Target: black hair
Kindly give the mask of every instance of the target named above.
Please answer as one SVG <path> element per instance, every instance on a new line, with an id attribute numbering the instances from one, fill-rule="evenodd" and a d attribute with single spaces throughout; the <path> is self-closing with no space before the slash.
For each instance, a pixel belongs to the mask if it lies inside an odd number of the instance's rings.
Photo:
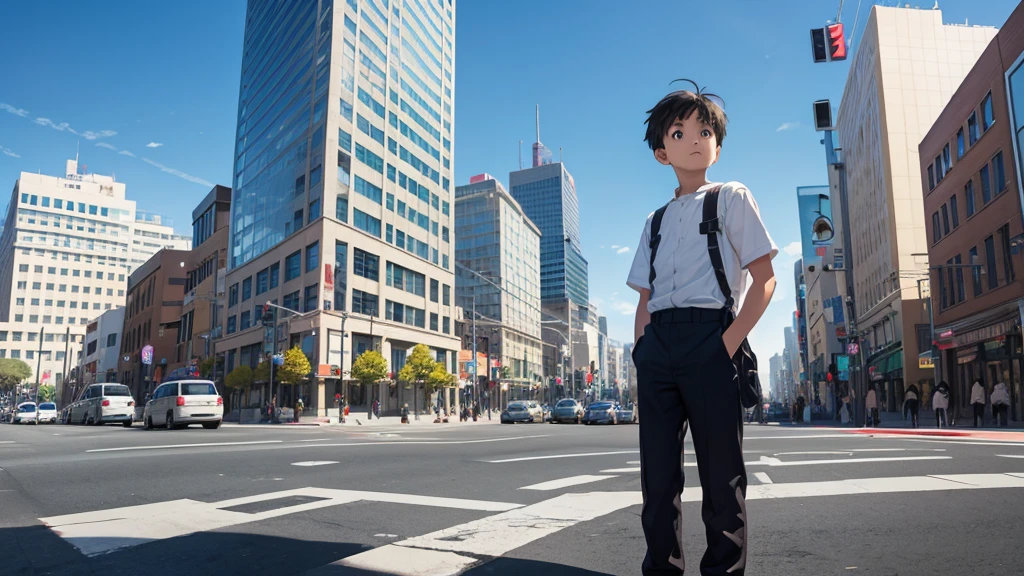
<path id="1" fill-rule="evenodd" d="M 651 110 L 647 111 L 648 116 L 645 140 L 653 152 L 664 148 L 664 139 L 675 120 L 684 120 L 696 111 L 698 120 L 711 126 L 720 147 L 726 135 L 727 117 L 722 107 L 715 99 L 722 101 L 718 96 L 704 92 L 691 80 L 681 79 L 672 82 L 683 81 L 693 84 L 695 91 L 681 90 L 670 93 L 661 99 Z"/>

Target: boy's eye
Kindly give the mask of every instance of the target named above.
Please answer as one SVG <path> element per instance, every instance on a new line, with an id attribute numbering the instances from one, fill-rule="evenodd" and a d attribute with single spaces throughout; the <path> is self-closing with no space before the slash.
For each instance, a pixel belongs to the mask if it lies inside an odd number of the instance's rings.
<path id="1" fill-rule="evenodd" d="M 705 138 L 707 138 L 711 137 L 711 131 L 705 128 L 701 132 L 701 136 Z"/>
<path id="2" fill-rule="evenodd" d="M 675 140 L 681 140 L 683 137 L 683 132 L 680 130 L 675 130 L 670 136 L 671 138 Z"/>

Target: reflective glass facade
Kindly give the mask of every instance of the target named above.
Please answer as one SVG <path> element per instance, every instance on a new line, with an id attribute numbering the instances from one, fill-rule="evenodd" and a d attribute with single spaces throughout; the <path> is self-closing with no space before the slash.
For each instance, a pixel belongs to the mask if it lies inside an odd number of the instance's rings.
<path id="1" fill-rule="evenodd" d="M 581 306 L 587 306 L 589 301 L 588 264 L 581 251 L 579 207 L 573 179 L 562 163 L 553 163 L 510 173 L 510 189 L 512 195 L 521 206 L 526 214 L 541 230 L 541 297 L 544 302 L 568 299 Z"/>

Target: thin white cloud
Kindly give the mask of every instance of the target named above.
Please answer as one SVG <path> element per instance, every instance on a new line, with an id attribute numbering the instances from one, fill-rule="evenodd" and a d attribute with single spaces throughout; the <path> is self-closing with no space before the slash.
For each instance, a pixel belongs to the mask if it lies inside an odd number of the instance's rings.
<path id="1" fill-rule="evenodd" d="M 122 155 L 134 158 L 137 156 L 131 152 L 127 150 L 121 150 L 118 155 Z"/>
<path id="2" fill-rule="evenodd" d="M 631 249 L 627 246 L 626 246 L 619 248 L 616 252 L 617 254 L 621 254 L 628 253 Z"/>
<path id="3" fill-rule="evenodd" d="M 164 145 L 161 143 L 155 142 L 151 142 L 146 145 L 147 148 L 158 148 Z"/>
<path id="4" fill-rule="evenodd" d="M 616 250 L 620 248 L 620 245 L 612 245 L 611 248 L 612 250 Z"/>
<path id="5" fill-rule="evenodd" d="M 49 127 L 62 132 L 66 131 L 90 141 L 113 136 L 117 134 L 114 130 L 104 130 L 97 132 L 88 130 L 83 132 L 79 132 L 75 130 L 66 122 L 56 123 L 47 118 L 41 117 L 37 117 L 34 121 L 35 124 L 46 127 Z"/>
<path id="6" fill-rule="evenodd" d="M 188 181 L 208 187 L 213 187 L 213 184 L 203 179 L 183 172 L 173 168 L 168 167 L 144 157 L 141 159 L 148 164 L 157 168 L 163 172 L 168 173 Z"/>
<path id="7" fill-rule="evenodd" d="M 601 249 L 605 249 L 606 247 L 605 245 L 601 245 L 600 247 Z"/>
<path id="8" fill-rule="evenodd" d="M 802 250 L 802 244 L 798 241 L 794 241 L 784 247 L 783 250 L 787 255 L 793 256 L 797 256 L 801 254 Z"/>
<path id="9" fill-rule="evenodd" d="M 776 130 L 776 132 L 788 131 L 799 127 L 801 122 L 783 122 Z"/>
<path id="10" fill-rule="evenodd" d="M 0 110 L 3 110 L 20 117 L 27 117 L 30 113 L 26 110 L 14 107 L 5 103 L 0 102 Z"/>
<path id="11" fill-rule="evenodd" d="M 116 151 L 118 147 L 116 147 L 111 144 L 103 142 L 100 142 L 95 145 L 98 147 L 105 148 L 107 149 Z"/>
<path id="12" fill-rule="evenodd" d="M 0 153 L 15 158 L 20 158 L 20 155 L 17 154 L 11 150 L 5 147 L 1 146 L 0 147 Z"/>
<path id="13" fill-rule="evenodd" d="M 633 315 L 636 311 L 636 305 L 628 302 L 620 301 L 616 300 L 611 304 L 611 309 L 617 312 L 622 315 Z"/>

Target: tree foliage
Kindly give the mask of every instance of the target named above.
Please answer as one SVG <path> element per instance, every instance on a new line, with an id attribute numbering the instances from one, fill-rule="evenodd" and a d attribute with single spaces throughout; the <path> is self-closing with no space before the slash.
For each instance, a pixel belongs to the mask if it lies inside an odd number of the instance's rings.
<path id="1" fill-rule="evenodd" d="M 455 386 L 456 380 L 455 375 L 448 372 L 443 363 L 439 362 L 435 362 L 434 370 L 430 373 L 425 381 L 425 389 L 428 395 L 438 389 L 449 388 Z"/>
<path id="2" fill-rule="evenodd" d="M 399 373 L 399 379 L 407 382 L 416 383 L 424 383 L 433 371 L 436 363 L 432 356 L 428 347 L 422 344 L 417 344 L 407 358 L 406 364 L 401 369 Z"/>
<path id="3" fill-rule="evenodd" d="M 257 365 L 257 367 L 252 371 L 253 381 L 255 383 L 268 383 L 270 380 L 270 361 L 263 361 Z"/>
<path id="4" fill-rule="evenodd" d="M 202 378 L 208 379 L 212 377 L 215 364 L 215 359 L 211 356 L 199 363 L 199 371 Z"/>
<path id="5" fill-rule="evenodd" d="M 381 353 L 375 350 L 368 350 L 356 358 L 352 365 L 351 372 L 352 377 L 364 385 L 371 385 L 383 379 L 387 376 L 387 364 Z"/>
<path id="6" fill-rule="evenodd" d="M 300 347 L 296 346 L 284 352 L 284 361 L 282 366 L 275 367 L 274 378 L 276 382 L 288 385 L 300 384 L 307 379 L 311 371 L 311 366 L 305 354 Z"/>
<path id="7" fill-rule="evenodd" d="M 32 370 L 25 362 L 19 359 L 5 358 L 0 358 L 0 388 L 10 389 L 15 387 L 32 376 Z"/>
<path id="8" fill-rule="evenodd" d="M 225 379 L 225 385 L 230 388 L 239 389 L 246 389 L 250 387 L 254 380 L 253 370 L 249 367 L 241 364 L 230 372 Z"/>
<path id="9" fill-rule="evenodd" d="M 44 384 L 39 386 L 37 393 L 38 400 L 41 402 L 50 402 L 54 400 L 55 396 L 55 386 L 48 384 Z"/>

